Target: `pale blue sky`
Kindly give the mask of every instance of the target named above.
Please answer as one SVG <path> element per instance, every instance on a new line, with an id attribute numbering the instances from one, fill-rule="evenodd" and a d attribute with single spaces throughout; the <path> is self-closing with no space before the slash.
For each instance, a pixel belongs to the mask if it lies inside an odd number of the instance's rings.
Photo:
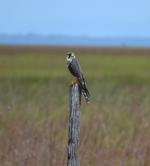
<path id="1" fill-rule="evenodd" d="M 0 0 L 0 34 L 4 33 L 7 34 L 26 34 L 30 33 L 45 34 L 55 34 L 70 35 L 79 36 L 112 37 L 150 37 L 150 0 Z"/>

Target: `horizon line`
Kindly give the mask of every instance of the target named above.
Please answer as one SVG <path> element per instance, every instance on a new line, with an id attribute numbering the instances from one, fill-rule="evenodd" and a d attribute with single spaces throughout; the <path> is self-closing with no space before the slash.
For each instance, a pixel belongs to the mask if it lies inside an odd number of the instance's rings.
<path id="1" fill-rule="evenodd" d="M 10 33 L 12 34 L 8 33 L 0 33 L 0 36 L 11 36 L 9 37 L 14 36 L 35 36 L 50 37 L 50 36 L 57 37 L 64 37 L 79 38 L 86 38 L 93 39 L 108 38 L 126 38 L 130 39 L 128 38 L 141 39 L 150 39 L 150 36 L 96 36 L 82 35 L 78 35 L 62 34 L 43 34 L 28 32 L 30 33 Z"/>

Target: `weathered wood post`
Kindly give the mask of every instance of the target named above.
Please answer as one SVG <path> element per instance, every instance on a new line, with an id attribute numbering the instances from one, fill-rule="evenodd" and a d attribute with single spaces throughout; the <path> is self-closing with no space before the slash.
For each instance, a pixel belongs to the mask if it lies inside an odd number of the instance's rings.
<path id="1" fill-rule="evenodd" d="M 69 122 L 68 139 L 68 157 L 67 166 L 79 166 L 79 162 L 77 157 L 77 153 L 79 141 L 79 131 L 80 133 L 79 124 L 80 120 L 79 122 L 80 110 L 79 112 L 80 104 L 80 96 L 81 98 L 79 87 L 77 83 L 70 85 L 69 90 Z"/>

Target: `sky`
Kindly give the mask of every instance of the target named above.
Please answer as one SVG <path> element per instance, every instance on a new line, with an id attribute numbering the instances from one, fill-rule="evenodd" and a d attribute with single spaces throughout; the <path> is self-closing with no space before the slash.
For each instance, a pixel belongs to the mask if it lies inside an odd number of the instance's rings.
<path id="1" fill-rule="evenodd" d="M 150 0 L 0 0 L 0 34 L 30 34 L 53 35 L 61 35 L 78 36 L 101 37 L 150 37 Z"/>

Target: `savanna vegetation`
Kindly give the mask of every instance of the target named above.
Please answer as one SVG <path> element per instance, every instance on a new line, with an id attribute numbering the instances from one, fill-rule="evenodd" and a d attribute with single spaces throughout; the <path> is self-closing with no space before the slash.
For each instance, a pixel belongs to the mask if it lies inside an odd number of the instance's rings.
<path id="1" fill-rule="evenodd" d="M 65 53 L 71 50 L 75 52 L 82 66 L 91 95 L 91 101 L 89 105 L 82 99 L 80 123 L 80 134 L 79 157 L 81 166 L 150 166 L 150 49 L 130 48 L 63 48 L 40 46 L 36 47 L 28 46 L 0 46 L 0 166 L 61 166 L 66 165 L 67 159 L 67 134 L 68 130 L 67 126 L 68 120 L 68 87 L 73 77 L 69 73 L 66 66 Z"/>

